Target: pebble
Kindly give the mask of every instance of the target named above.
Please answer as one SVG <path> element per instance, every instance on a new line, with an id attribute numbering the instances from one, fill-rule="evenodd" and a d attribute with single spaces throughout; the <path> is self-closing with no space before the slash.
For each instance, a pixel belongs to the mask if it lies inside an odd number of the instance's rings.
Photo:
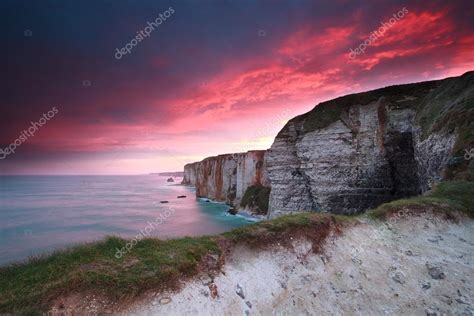
<path id="1" fill-rule="evenodd" d="M 428 270 L 429 275 L 434 279 L 440 280 L 445 278 L 445 275 L 441 268 L 438 266 L 430 263 L 426 263 L 426 266 Z"/>
<path id="2" fill-rule="evenodd" d="M 322 262 L 323 262 L 324 265 L 326 265 L 327 261 L 328 261 L 326 257 L 324 256 L 322 256 L 320 257 Z"/>
<path id="3" fill-rule="evenodd" d="M 213 282 L 212 278 L 208 276 L 203 276 L 201 279 L 202 284 L 204 285 L 208 285 Z"/>
<path id="4" fill-rule="evenodd" d="M 400 284 L 404 284 L 405 283 L 404 276 L 401 272 L 397 272 L 392 276 L 392 280 L 393 280 L 398 283 Z"/>
<path id="5" fill-rule="evenodd" d="M 237 284 L 236 289 L 236 294 L 242 298 L 243 299 L 245 299 L 245 297 L 242 286 L 239 284 Z"/>
<path id="6" fill-rule="evenodd" d="M 431 286 L 430 282 L 426 282 L 422 285 L 422 289 L 426 290 L 431 288 Z"/>
<path id="7" fill-rule="evenodd" d="M 435 243 L 437 243 L 441 240 L 442 240 L 444 239 L 440 236 L 434 236 L 436 237 L 429 238 L 428 241 Z"/>
<path id="8" fill-rule="evenodd" d="M 427 316 L 437 316 L 438 314 L 436 312 L 431 309 L 426 309 L 425 311 Z"/>
<path id="9" fill-rule="evenodd" d="M 171 298 L 167 297 L 165 298 L 160 299 L 160 304 L 163 305 L 169 304 L 171 302 Z"/>
<path id="10" fill-rule="evenodd" d="M 361 265 L 362 264 L 362 260 L 358 259 L 357 257 L 353 257 L 352 260 L 353 262 L 358 264 Z"/>
<path id="11" fill-rule="evenodd" d="M 454 303 L 452 302 L 454 302 L 452 298 L 446 295 L 443 295 L 443 298 L 441 300 L 447 304 L 450 305 Z"/>

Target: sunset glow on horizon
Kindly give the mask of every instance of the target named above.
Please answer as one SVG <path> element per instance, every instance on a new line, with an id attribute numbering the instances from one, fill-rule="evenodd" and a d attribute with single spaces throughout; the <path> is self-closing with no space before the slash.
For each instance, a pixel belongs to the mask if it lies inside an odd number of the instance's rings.
<path id="1" fill-rule="evenodd" d="M 320 102 L 344 95 L 391 85 L 446 78 L 474 70 L 474 3 L 467 1 L 413 1 L 409 4 L 399 1 L 356 3 L 337 1 L 303 1 L 292 4 L 280 2 L 257 3 L 248 1 L 243 8 L 239 3 L 217 2 L 202 4 L 188 2 L 144 1 L 136 5 L 118 1 L 112 9 L 107 3 L 78 3 L 6 1 L 0 4 L 2 19 L 8 21 L 8 50 L 2 50 L 2 104 L 0 148 L 6 148 L 53 107 L 59 109 L 57 113 L 0 162 L 0 174 L 30 174 L 72 175 L 93 174 L 138 174 L 182 170 L 184 165 L 213 155 L 269 148 L 275 136 L 288 120 L 311 109 Z M 172 6 L 175 12 L 120 60 L 114 57 L 117 48 L 122 47 L 161 12 Z M 361 53 L 350 59 L 349 54 L 405 6 L 408 12 Z"/>

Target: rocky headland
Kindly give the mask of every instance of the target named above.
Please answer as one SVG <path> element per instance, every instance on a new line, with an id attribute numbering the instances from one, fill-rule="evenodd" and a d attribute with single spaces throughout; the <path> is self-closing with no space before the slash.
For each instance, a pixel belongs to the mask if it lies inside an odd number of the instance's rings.
<path id="1" fill-rule="evenodd" d="M 340 214 L 350 214 L 357 213 L 396 199 L 422 194 L 428 191 L 438 182 L 448 179 L 470 179 L 473 165 L 462 156 L 473 146 L 474 96 L 474 72 L 469 72 L 462 76 L 441 80 L 393 86 L 342 97 L 319 104 L 309 112 L 291 119 L 278 134 L 269 150 L 216 156 L 207 158 L 202 161 L 188 164 L 184 168 L 184 183 L 196 186 L 196 196 L 224 201 L 238 209 L 246 209 L 259 214 L 265 214 L 270 218 L 295 212 L 318 211 Z"/>
<path id="2" fill-rule="evenodd" d="M 269 185 L 266 175 L 265 158 L 265 151 L 260 150 L 243 153 L 225 154 L 207 158 L 201 161 L 185 165 L 184 172 L 183 184 L 192 185 L 196 187 L 196 197 L 205 197 L 217 201 L 225 202 L 230 205 L 237 208 L 246 208 L 257 214 L 266 214 L 268 209 Z"/>

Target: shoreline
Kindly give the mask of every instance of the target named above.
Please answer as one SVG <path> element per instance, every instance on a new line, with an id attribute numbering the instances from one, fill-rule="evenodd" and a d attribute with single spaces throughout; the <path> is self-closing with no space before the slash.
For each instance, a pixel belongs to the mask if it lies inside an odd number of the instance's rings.
<path id="1" fill-rule="evenodd" d="M 114 258 L 115 248 L 124 246 L 127 241 L 113 236 L 99 242 L 82 245 L 57 252 L 50 256 L 35 259 L 26 263 L 0 268 L 0 313 L 18 313 L 28 311 L 45 312 L 53 308 L 67 307 L 80 313 L 88 311 L 90 301 L 83 298 L 93 296 L 101 301 L 99 311 L 123 312 L 144 300 L 152 292 L 169 303 L 150 306 L 166 305 L 172 302 L 174 295 L 180 295 L 187 285 L 201 278 L 209 280 L 207 296 L 198 297 L 214 303 L 213 292 L 221 286 L 213 282 L 223 273 L 231 274 L 233 254 L 239 257 L 239 249 L 248 249 L 258 258 L 264 256 L 265 251 L 296 251 L 296 258 L 301 258 L 298 252 L 309 246 L 298 246 L 299 241 L 310 241 L 312 253 L 316 255 L 317 261 L 321 262 L 327 240 L 334 236 L 338 238 L 364 224 L 381 230 L 382 234 L 371 235 L 357 243 L 359 252 L 374 249 L 369 243 L 406 226 L 410 228 L 411 218 L 417 218 L 426 214 L 432 218 L 438 218 L 451 227 L 458 225 L 473 225 L 474 209 L 471 198 L 474 193 L 474 183 L 457 181 L 444 183 L 429 195 L 391 202 L 365 214 L 353 216 L 318 213 L 304 213 L 285 216 L 244 226 L 219 235 L 162 240 L 151 238 L 145 239 L 136 245 L 132 254 L 120 259 Z M 474 245 L 473 229 L 469 228 L 462 238 Z M 409 222 L 398 228 L 394 226 L 400 220 Z M 418 234 L 419 227 L 415 225 L 412 230 Z M 398 237 L 388 242 L 398 244 Z M 445 233 L 432 231 L 433 236 Z M 343 266 L 352 261 L 343 260 Z M 440 239 L 449 239 L 447 234 Z M 263 303 L 254 302 L 256 307 Z M 294 277 L 304 277 L 298 273 Z M 253 279 L 249 273 L 249 283 Z M 419 245 L 420 250 L 427 247 Z M 56 273 L 50 274 L 52 268 Z M 372 265 L 379 266 L 376 261 Z M 274 264 L 273 259 L 268 262 Z"/>
<path id="2" fill-rule="evenodd" d="M 53 255 L 56 252 L 85 244 L 99 242 L 109 235 L 120 237 L 126 239 L 133 239 L 143 230 L 151 230 L 147 227 L 151 222 L 155 228 L 148 237 L 163 239 L 175 239 L 189 235 L 200 236 L 228 231 L 239 225 L 249 224 L 243 219 L 223 218 L 227 211 L 227 207 L 207 205 L 195 200 L 195 189 L 188 187 L 176 187 L 179 183 L 166 183 L 166 177 L 142 175 L 135 176 L 90 176 L 87 180 L 82 176 L 59 177 L 66 190 L 59 187 L 56 180 L 49 178 L 31 179 L 26 175 L 17 186 L 17 180 L 4 183 L 12 188 L 13 192 L 21 197 L 31 194 L 40 195 L 48 194 L 48 207 L 37 208 L 36 203 L 27 198 L 20 198 L 14 207 L 8 207 L 4 217 L 12 228 L 6 226 L 0 244 L 0 267 L 26 263 L 29 259 Z M 156 217 L 171 207 L 177 211 L 171 218 L 156 224 Z M 55 215 L 43 225 L 43 210 Z M 20 221 L 22 212 L 28 213 L 29 222 L 24 224 Z M 128 183 L 137 183 L 141 186 L 139 191 L 133 188 L 129 192 Z M 66 222 L 61 222 L 61 216 L 74 217 Z M 25 193 L 24 186 L 36 189 Z M 93 190 L 87 189 L 91 185 L 95 186 Z M 166 199 L 168 203 L 159 202 Z M 183 195 L 187 198 L 177 198 Z M 68 199 L 63 197 L 70 194 Z M 89 199 L 91 193 L 94 197 Z"/>
<path id="3" fill-rule="evenodd" d="M 237 213 L 235 215 L 228 212 L 231 209 L 235 207 L 229 205 L 225 202 L 217 201 L 207 198 L 201 197 L 196 197 L 197 200 L 204 202 L 212 203 L 217 204 L 224 205 L 228 208 L 227 209 L 225 213 L 226 216 L 234 216 L 242 218 L 250 222 L 254 223 L 266 220 L 266 216 L 261 215 L 263 216 L 253 214 L 249 211 L 245 209 L 237 209 Z"/>

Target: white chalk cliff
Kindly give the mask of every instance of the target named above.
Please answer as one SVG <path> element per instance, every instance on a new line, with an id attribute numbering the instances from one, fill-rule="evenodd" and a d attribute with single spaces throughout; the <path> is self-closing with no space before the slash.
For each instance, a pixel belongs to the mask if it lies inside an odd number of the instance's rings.
<path id="1" fill-rule="evenodd" d="M 254 207 L 260 204 L 259 213 L 267 206 L 270 217 L 296 212 L 309 211 L 322 211 L 345 214 L 360 212 L 391 200 L 420 194 L 430 189 L 433 184 L 442 179 L 466 178 L 472 175 L 472 164 L 463 158 L 463 149 L 473 147 L 472 133 L 473 129 L 474 71 L 461 76 L 442 80 L 394 86 L 342 97 L 319 104 L 312 110 L 289 121 L 279 133 L 268 151 L 252 151 L 245 153 L 223 155 L 207 158 L 200 162 L 185 165 L 184 183 L 196 186 L 197 196 L 223 201 L 240 208 L 243 200 Z"/>

